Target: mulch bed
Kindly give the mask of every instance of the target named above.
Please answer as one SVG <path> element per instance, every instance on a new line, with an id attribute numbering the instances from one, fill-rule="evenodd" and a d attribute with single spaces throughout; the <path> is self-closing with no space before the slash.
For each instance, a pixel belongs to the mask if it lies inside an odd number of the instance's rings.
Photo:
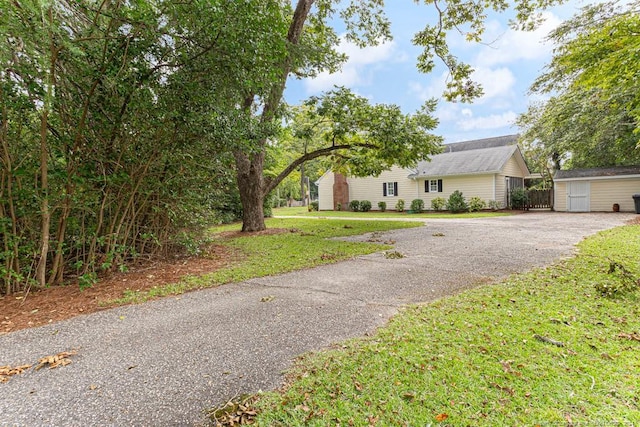
<path id="1" fill-rule="evenodd" d="M 224 246 L 210 246 L 205 256 L 184 258 L 173 260 L 158 261 L 133 267 L 127 273 L 113 273 L 101 278 L 98 283 L 87 289 L 81 291 L 76 280 L 65 286 L 58 286 L 40 290 L 0 297 L 0 334 L 42 325 L 70 318 L 82 314 L 90 313 L 113 307 L 105 302 L 122 297 L 125 290 L 144 290 L 179 281 L 181 277 L 188 275 L 198 276 L 215 271 L 228 264 L 229 260 L 235 259 Z"/>

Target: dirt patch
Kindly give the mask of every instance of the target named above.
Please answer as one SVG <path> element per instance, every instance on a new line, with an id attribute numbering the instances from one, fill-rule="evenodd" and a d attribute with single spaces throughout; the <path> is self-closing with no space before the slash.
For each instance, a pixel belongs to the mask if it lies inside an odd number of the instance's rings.
<path id="1" fill-rule="evenodd" d="M 126 273 L 113 273 L 103 278 L 92 287 L 81 291 L 76 281 L 64 286 L 58 286 L 38 291 L 11 295 L 0 298 L 0 335 L 26 328 L 38 326 L 113 307 L 105 302 L 121 297 L 126 290 L 144 290 L 179 281 L 181 277 L 188 275 L 197 276 L 213 272 L 236 261 L 239 258 L 224 246 L 214 245 L 207 248 L 205 256 L 184 258 L 168 261 L 160 261 L 133 267 Z"/>

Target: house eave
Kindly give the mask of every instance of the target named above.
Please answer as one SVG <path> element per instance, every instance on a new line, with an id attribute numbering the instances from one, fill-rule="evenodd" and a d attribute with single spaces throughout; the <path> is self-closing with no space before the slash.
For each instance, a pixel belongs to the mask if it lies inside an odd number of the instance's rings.
<path id="1" fill-rule="evenodd" d="M 594 176 L 577 177 L 561 178 L 554 178 L 553 181 L 556 182 L 580 181 L 602 180 L 623 179 L 640 179 L 640 174 L 634 174 L 632 175 L 616 175 Z"/>
<path id="2" fill-rule="evenodd" d="M 423 179 L 446 178 L 457 177 L 461 177 L 481 175 L 491 175 L 498 174 L 502 171 L 498 170 L 493 170 L 491 171 L 480 171 L 464 173 L 460 173 L 439 175 L 424 175 L 412 174 L 407 177 L 414 180 Z"/>

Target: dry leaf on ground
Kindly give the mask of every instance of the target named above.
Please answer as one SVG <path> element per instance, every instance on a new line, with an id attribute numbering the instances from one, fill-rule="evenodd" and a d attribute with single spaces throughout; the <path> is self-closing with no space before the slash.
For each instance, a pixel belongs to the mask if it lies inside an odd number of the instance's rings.
<path id="1" fill-rule="evenodd" d="M 69 357 L 77 354 L 77 351 L 73 350 L 68 352 L 62 352 L 55 355 L 47 356 L 39 359 L 39 364 L 34 369 L 39 370 L 48 365 L 49 369 L 53 369 L 61 366 L 65 366 L 72 363 L 71 359 Z"/>
<path id="2" fill-rule="evenodd" d="M 636 333 L 621 333 L 617 335 L 619 338 L 623 338 L 631 340 L 640 341 L 640 334 Z"/>
<path id="3" fill-rule="evenodd" d="M 0 366 L 0 383 L 8 381 L 11 376 L 23 373 L 27 370 L 33 366 L 27 364 L 24 365 L 12 367 L 8 365 L 4 366 Z"/>

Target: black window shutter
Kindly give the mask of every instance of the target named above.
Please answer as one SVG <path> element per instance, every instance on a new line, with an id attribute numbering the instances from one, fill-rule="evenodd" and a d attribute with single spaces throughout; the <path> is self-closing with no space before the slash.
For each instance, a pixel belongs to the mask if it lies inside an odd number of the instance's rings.
<path id="1" fill-rule="evenodd" d="M 427 178 L 427 180 L 425 180 L 425 191 L 427 194 L 430 190 L 430 182 Z"/>
<path id="2" fill-rule="evenodd" d="M 387 195 L 387 184 L 385 183 L 383 183 L 383 196 L 386 197 Z"/>
<path id="3" fill-rule="evenodd" d="M 394 195 L 397 196 L 398 196 L 398 183 L 396 182 L 394 182 Z"/>
<path id="4" fill-rule="evenodd" d="M 438 182 L 438 192 L 443 192 L 443 183 L 442 179 L 439 179 Z"/>

